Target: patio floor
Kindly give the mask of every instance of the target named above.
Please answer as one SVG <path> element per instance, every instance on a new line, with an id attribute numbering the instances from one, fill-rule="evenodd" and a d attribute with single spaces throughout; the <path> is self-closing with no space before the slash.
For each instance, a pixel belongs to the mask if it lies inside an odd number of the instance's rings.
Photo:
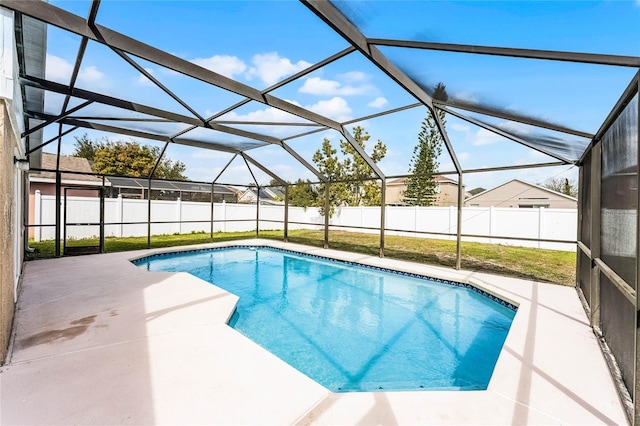
<path id="1" fill-rule="evenodd" d="M 35 261 L 26 263 L 14 324 L 14 342 L 8 363 L 0 369 L 1 424 L 330 424 L 624 424 L 628 423 L 605 361 L 574 288 L 354 254 L 264 240 L 249 240 L 207 245 L 262 244 L 472 283 L 520 305 L 487 391 L 458 392 L 390 392 L 334 394 L 224 324 L 233 311 L 237 297 L 185 273 L 149 273 L 127 261 L 152 252 L 176 251 L 176 248 Z"/>

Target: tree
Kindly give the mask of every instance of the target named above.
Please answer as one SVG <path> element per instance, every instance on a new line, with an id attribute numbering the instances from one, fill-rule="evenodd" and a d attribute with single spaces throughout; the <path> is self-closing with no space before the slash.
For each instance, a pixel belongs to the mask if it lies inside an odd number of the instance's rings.
<path id="1" fill-rule="evenodd" d="M 320 149 L 316 151 L 312 159 L 317 166 L 320 172 L 330 181 L 336 181 L 344 178 L 345 174 L 344 169 L 344 164 L 338 159 L 337 150 L 333 148 L 330 141 L 325 138 Z M 337 182 L 329 185 L 329 217 L 333 216 L 336 206 L 347 205 L 348 193 L 345 182 Z M 319 207 L 320 214 L 324 216 L 327 212 L 325 212 L 325 198 L 326 184 L 321 184 L 314 204 L 315 206 Z"/>
<path id="2" fill-rule="evenodd" d="M 340 140 L 339 144 L 342 157 L 342 161 L 338 156 L 338 151 L 333 147 L 328 139 L 324 139 L 322 146 L 312 157 L 320 172 L 327 176 L 330 181 L 342 181 L 330 184 L 329 197 L 330 209 L 328 213 L 332 217 L 336 207 L 345 205 L 379 205 L 381 201 L 381 187 L 373 180 L 375 176 L 374 172 L 348 141 Z M 366 142 L 370 139 L 370 135 L 361 126 L 353 127 L 353 136 L 356 142 L 364 151 L 366 147 Z M 386 147 L 379 139 L 370 156 L 374 163 L 378 163 L 386 154 Z M 325 185 L 321 184 L 317 196 L 315 205 L 319 207 L 322 215 L 324 215 L 325 197 Z"/>
<path id="3" fill-rule="evenodd" d="M 288 194 L 289 200 L 289 204 L 292 206 L 304 207 L 305 208 L 316 205 L 316 201 L 319 196 L 318 191 L 314 187 L 309 180 L 298 179 L 296 182 L 290 185 Z"/>
<path id="4" fill-rule="evenodd" d="M 88 138 L 88 136 L 86 133 L 79 137 L 75 137 L 76 141 L 74 145 L 75 150 L 74 151 L 73 156 L 85 158 L 89 160 L 92 164 L 96 151 L 101 147 L 101 142 L 94 141 Z"/>
<path id="5" fill-rule="evenodd" d="M 541 186 L 554 191 L 573 197 L 577 197 L 578 193 L 578 188 L 574 180 L 570 180 L 567 178 L 553 178 L 544 182 Z"/>
<path id="6" fill-rule="evenodd" d="M 93 173 L 148 178 L 160 156 L 161 152 L 160 148 L 146 145 L 141 145 L 132 141 L 112 141 L 108 140 L 92 141 L 85 134 L 81 138 L 76 137 L 74 156 L 86 158 L 91 162 Z M 163 155 L 152 177 L 161 179 L 182 180 L 187 179 L 184 174 L 186 167 L 183 162 L 171 160 Z"/>
<path id="7" fill-rule="evenodd" d="M 414 148 L 409 171 L 412 175 L 406 180 L 407 188 L 404 192 L 403 197 L 403 202 L 410 205 L 429 206 L 434 204 L 436 200 L 438 189 L 438 184 L 435 177 L 439 167 L 438 158 L 442 151 L 443 138 L 431 113 L 429 113 L 423 121 L 421 126 L 421 130 L 418 136 L 418 143 Z M 448 97 L 445 86 L 441 83 L 437 84 L 433 97 L 436 99 L 447 101 Z M 445 125 L 445 116 L 443 111 L 437 112 L 443 126 Z"/>
<path id="8" fill-rule="evenodd" d="M 470 195 L 471 194 L 473 196 L 485 191 L 486 189 L 481 187 L 477 187 L 477 188 L 472 189 L 468 191 Z"/>

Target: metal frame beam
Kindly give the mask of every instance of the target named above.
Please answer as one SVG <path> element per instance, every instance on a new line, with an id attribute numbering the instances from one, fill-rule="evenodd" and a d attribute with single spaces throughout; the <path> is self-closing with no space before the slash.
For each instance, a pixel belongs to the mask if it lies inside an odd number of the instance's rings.
<path id="1" fill-rule="evenodd" d="M 432 106 L 431 97 L 425 94 L 420 87 L 387 59 L 375 46 L 371 46 L 365 36 L 332 4 L 328 1 L 310 0 L 301 0 L 301 2 L 328 25 L 349 42 L 381 70 L 407 91 L 427 106 Z M 415 96 L 420 93 L 424 94 L 425 97 Z"/>
<path id="2" fill-rule="evenodd" d="M 500 129 L 459 113 L 443 106 L 442 108 L 436 107 L 439 109 L 454 116 L 477 126 L 483 128 L 503 137 L 525 146 L 536 151 L 561 161 L 566 164 L 575 164 L 575 161 L 570 160 L 555 154 L 551 153 L 509 133 Z"/>
<path id="3" fill-rule="evenodd" d="M 40 130 L 49 125 L 59 121 L 64 118 L 85 107 L 95 102 L 90 100 L 83 103 L 67 111 L 66 111 L 55 117 L 48 119 L 44 122 L 34 127 L 27 130 L 21 134 L 21 138 L 23 138 L 39 130 Z M 42 147 L 42 145 L 39 146 Z"/>
<path id="4" fill-rule="evenodd" d="M 259 223 L 260 201 L 260 187 L 254 174 L 245 155 L 241 153 L 240 154 L 244 161 L 251 176 L 256 186 L 256 231 L 255 229 L 257 239 L 259 236 Z"/>
<path id="5" fill-rule="evenodd" d="M 133 55 L 193 78 L 197 79 L 267 105 L 271 106 L 312 121 L 338 129 L 340 124 L 333 120 L 268 94 L 264 94 L 258 90 L 188 61 L 173 55 L 100 25 L 89 26 L 84 19 L 65 10 L 43 2 L 26 2 L 19 0 L 3 0 L 2 6 L 21 13 L 108 46 Z"/>
<path id="6" fill-rule="evenodd" d="M 449 139 L 445 126 L 435 107 L 431 107 L 428 112 L 432 115 L 443 140 L 446 148 L 448 152 L 456 170 L 458 174 L 462 174 L 462 168 L 460 164 L 452 144 Z"/>
<path id="7" fill-rule="evenodd" d="M 240 155 L 247 161 L 248 161 L 257 167 L 266 174 L 273 178 L 273 179 L 277 181 L 282 185 L 287 185 L 287 182 L 282 179 L 266 167 L 260 163 L 244 152 L 241 152 Z M 258 185 L 257 180 L 255 185 Z M 256 180 L 252 173 L 254 180 Z"/>
<path id="8" fill-rule="evenodd" d="M 196 126 L 201 126 L 201 122 L 195 118 L 167 111 L 141 104 L 124 100 L 95 92 L 67 86 L 62 84 L 32 76 L 25 76 L 19 79 L 20 84 L 53 92 L 93 101 L 110 106 L 134 112 L 136 112 L 181 123 L 190 124 Z"/>
<path id="9" fill-rule="evenodd" d="M 185 75 L 194 78 L 275 108 L 331 128 L 342 133 L 352 146 L 381 179 L 383 174 L 370 157 L 354 142 L 353 138 L 343 126 L 336 121 L 241 83 L 188 61 L 97 24 L 90 26 L 83 18 L 44 2 L 26 2 L 18 0 L 3 0 L 3 6 L 42 21 L 108 46 L 136 56 Z"/>
<path id="10" fill-rule="evenodd" d="M 212 142 L 206 142 L 184 138 L 172 138 L 165 135 L 161 135 L 114 126 L 97 123 L 88 122 L 71 118 L 64 118 L 59 121 L 59 123 L 85 128 L 107 132 L 155 140 L 162 142 L 171 142 L 176 144 L 189 146 L 232 153 L 236 153 L 240 150 L 231 148 L 225 145 Z M 47 117 L 50 115 L 34 112 L 27 112 L 35 118 Z"/>
<path id="11" fill-rule="evenodd" d="M 32 77 L 25 77 L 23 83 L 59 93 L 69 93 L 74 96 L 91 100 L 95 100 L 100 103 L 134 112 L 138 112 L 157 117 L 172 122 L 176 122 L 193 125 L 193 127 L 185 129 L 170 137 L 158 135 L 149 138 L 164 141 L 171 139 L 178 144 L 186 139 L 177 139 L 178 136 L 198 127 L 208 128 L 213 130 L 275 145 L 279 145 L 306 168 L 323 181 L 327 180 L 321 173 L 300 156 L 280 139 L 266 135 L 243 130 L 211 122 L 197 122 L 196 119 L 144 105 L 125 101 L 85 90 L 70 88 L 61 84 Z M 149 137 L 136 131 L 84 121 L 85 124 L 76 124 L 82 127 L 141 137 Z M 28 112 L 35 117 L 47 117 L 52 120 L 51 116 L 35 112 Z M 217 149 L 228 152 L 238 152 L 229 148 L 215 148 L 210 146 L 206 149 Z M 73 118 L 75 123 L 81 123 L 77 119 Z M 195 146 L 192 142 L 189 146 Z"/>
<path id="12" fill-rule="evenodd" d="M 328 25 L 349 42 L 382 71 L 386 74 L 423 104 L 433 110 L 433 101 L 431 97 L 411 79 L 384 56 L 377 47 L 370 45 L 366 37 L 329 1 L 307 0 L 300 1 Z M 441 122 L 436 119 L 445 144 L 458 171 L 460 171 L 459 163 Z M 384 175 L 378 173 L 378 177 L 384 178 Z"/>
<path id="13" fill-rule="evenodd" d="M 350 46 L 345 49 L 301 71 L 273 85 L 262 91 L 262 94 L 266 94 L 302 77 L 341 58 L 355 51 L 354 47 Z M 207 121 L 210 121 L 222 116 L 250 102 L 253 99 L 247 98 L 211 116 Z"/>
<path id="14" fill-rule="evenodd" d="M 34 152 L 39 150 L 53 142 L 57 141 L 58 140 L 64 136 L 78 129 L 80 127 L 76 126 L 75 126 L 70 129 L 69 129 L 50 139 L 38 146 L 27 151 L 26 155 L 30 155 Z"/>
<path id="15" fill-rule="evenodd" d="M 640 361 L 639 357 L 640 353 L 640 291 L 638 291 L 638 283 L 640 279 L 640 239 L 638 236 L 640 233 L 636 231 L 636 297 L 634 301 L 636 314 L 636 327 L 634 335 L 635 344 L 634 347 L 635 351 L 634 356 L 635 361 L 634 370 L 633 398 L 634 404 L 632 423 L 635 425 L 640 425 Z M 640 99 L 640 72 L 636 76 L 635 80 L 636 84 L 636 94 Z M 636 229 L 640 231 L 640 214 L 637 214 L 636 225 Z M 640 126 L 636 127 L 637 136 L 636 140 L 640 145 Z M 640 124 L 640 105 L 639 105 L 636 118 Z M 637 212 L 640 212 L 640 197 L 636 206 Z M 637 180 L 636 185 L 640 184 L 640 173 L 637 173 Z M 640 164 L 640 149 L 638 149 L 638 164 Z"/>
<path id="16" fill-rule="evenodd" d="M 589 139 L 593 138 L 593 134 L 586 132 L 569 128 L 534 118 L 522 115 L 510 113 L 494 108 L 483 106 L 460 100 L 450 100 L 446 101 L 434 100 L 434 104 L 440 108 L 445 107 L 451 107 L 507 120 L 555 131 L 582 137 Z"/>
<path id="17" fill-rule="evenodd" d="M 488 46 L 469 45 L 401 40 L 371 38 L 366 41 L 372 45 L 442 51 L 499 56 L 546 60 L 616 66 L 640 68 L 640 57 L 636 56 L 628 56 L 558 51 L 530 49 L 509 48 Z"/>
<path id="18" fill-rule="evenodd" d="M 583 154 L 579 161 L 580 164 L 591 148 L 592 149 L 595 144 L 599 142 L 604 134 L 613 123 L 622 111 L 625 105 L 630 102 L 637 92 L 637 86 L 640 85 L 640 70 L 635 75 L 618 100 L 601 126 L 596 134 L 592 137 L 592 141 Z"/>
<path id="19" fill-rule="evenodd" d="M 124 60 L 158 87 L 177 102 L 190 112 L 199 120 L 204 124 L 205 119 L 193 109 L 185 102 L 140 65 L 131 58 L 125 53 L 118 49 L 111 47 L 112 50 Z"/>

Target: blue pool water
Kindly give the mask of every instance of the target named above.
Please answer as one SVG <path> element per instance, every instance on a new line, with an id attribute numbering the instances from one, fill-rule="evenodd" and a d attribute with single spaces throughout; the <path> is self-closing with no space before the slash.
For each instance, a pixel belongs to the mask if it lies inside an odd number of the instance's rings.
<path id="1" fill-rule="evenodd" d="M 305 374 L 334 392 L 392 390 L 473 390 L 486 389 L 515 313 L 515 307 L 488 297 L 461 284 L 413 276 L 265 247 L 233 247 L 148 257 L 134 262 L 150 271 L 179 271 L 188 272 L 239 296 L 238 308 L 228 324 Z"/>

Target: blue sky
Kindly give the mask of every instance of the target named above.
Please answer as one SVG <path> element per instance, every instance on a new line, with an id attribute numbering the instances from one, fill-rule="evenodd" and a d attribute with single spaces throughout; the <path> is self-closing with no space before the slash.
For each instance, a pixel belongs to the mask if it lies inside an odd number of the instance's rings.
<path id="1" fill-rule="evenodd" d="M 339 37 L 300 3 L 293 1 L 270 1 L 128 2 L 103 0 L 99 9 L 98 23 L 261 90 L 349 46 Z M 367 36 L 442 42 L 628 55 L 640 55 L 640 0 L 621 1 L 483 2 L 435 1 L 377 2 L 353 1 L 338 3 Z M 637 69 L 390 48 L 380 49 L 403 70 L 426 86 L 444 82 L 451 96 L 492 105 L 595 133 Z M 416 102 L 359 53 L 354 53 L 271 93 L 341 122 Z M 76 86 L 187 115 L 191 114 L 106 47 L 90 41 Z M 446 126 L 463 168 L 473 168 L 555 161 L 548 157 L 450 116 Z M 378 138 L 386 144 L 389 152 L 379 166 L 386 175 L 406 174 L 425 110 L 421 107 L 360 123 L 371 134 L 370 149 Z M 204 116 L 211 116 L 243 98 L 198 82 L 157 65 L 135 58 L 137 62 Z M 67 84 L 81 38 L 50 26 L 48 37 L 47 78 Z M 211 181 L 230 158 L 229 154 L 170 145 L 167 156 L 185 162 L 189 179 Z M 564 167 L 507 172 L 470 174 L 464 177 L 467 187 L 490 187 L 516 177 L 535 183 L 554 177 L 577 177 L 576 168 Z M 284 179 L 312 178 L 311 174 L 279 147 L 266 146 L 248 152 Z M 257 121 L 270 120 L 305 123 L 301 120 L 255 101 L 219 119 Z M 341 136 L 332 130 L 288 141 L 308 162 L 325 137 L 337 143 Z M 281 137 L 301 133 L 313 127 L 236 125 L 236 127 Z M 246 183 L 252 180 L 243 162 L 236 160 L 220 181 Z M 55 5 L 85 17 L 88 11 L 89 1 L 50 1 Z M 173 134 L 185 126 L 131 123 L 131 128 Z M 235 137 L 196 131 L 184 136 L 239 143 Z M 114 109 L 91 106 L 77 115 L 124 116 Z M 493 124 L 530 135 L 531 127 L 494 119 Z M 58 114 L 63 97 L 53 95 L 46 98 L 46 111 Z M 78 130 L 63 139 L 63 153 L 71 153 Z M 86 132 L 94 138 L 132 139 L 99 132 Z M 445 153 L 440 159 L 441 171 L 454 169 Z M 56 126 L 47 129 L 45 138 L 55 136 Z M 262 184 L 270 179 L 262 173 L 256 173 Z M 144 144 L 161 145 L 152 141 L 136 139 Z"/>

